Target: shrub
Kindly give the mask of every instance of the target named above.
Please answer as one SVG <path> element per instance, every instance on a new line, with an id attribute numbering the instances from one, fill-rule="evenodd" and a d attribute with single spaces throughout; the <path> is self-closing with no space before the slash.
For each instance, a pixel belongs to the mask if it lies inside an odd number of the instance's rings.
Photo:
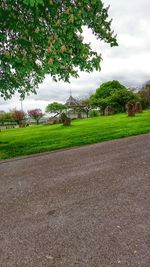
<path id="1" fill-rule="evenodd" d="M 99 114 L 97 110 L 91 110 L 89 114 L 90 117 L 95 117 L 99 116 Z"/>

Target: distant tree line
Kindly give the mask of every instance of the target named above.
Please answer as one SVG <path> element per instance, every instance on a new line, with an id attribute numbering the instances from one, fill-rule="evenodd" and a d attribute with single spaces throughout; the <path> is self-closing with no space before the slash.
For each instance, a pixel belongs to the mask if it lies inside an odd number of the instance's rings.
<path id="1" fill-rule="evenodd" d="M 105 83 L 101 84 L 99 88 L 97 88 L 96 92 L 89 96 L 83 99 L 78 99 L 78 105 L 73 107 L 73 111 L 76 113 L 82 113 L 86 114 L 87 119 L 89 117 L 98 116 L 99 114 L 104 115 L 109 115 L 121 112 L 128 112 L 130 108 L 127 108 L 127 105 L 133 106 L 134 113 L 139 110 L 149 108 L 150 106 L 150 82 L 147 82 L 142 88 L 142 89 L 135 93 L 132 89 L 126 87 L 118 81 L 114 80 L 113 81 L 109 81 Z M 56 117 L 63 112 L 67 112 L 68 108 L 67 106 L 60 103 L 55 102 L 48 105 L 45 111 L 52 114 L 56 114 L 53 116 Z"/>
<path id="2" fill-rule="evenodd" d="M 10 124 L 16 124 L 20 126 L 18 127 L 25 127 L 23 126 L 27 125 L 27 116 L 35 120 L 36 124 L 39 124 L 40 119 L 44 116 L 44 113 L 42 113 L 41 109 L 35 109 L 29 110 L 26 114 L 24 111 L 20 110 L 17 110 L 15 109 L 11 111 L 6 113 L 6 112 L 0 114 L 0 123 L 1 125 Z"/>

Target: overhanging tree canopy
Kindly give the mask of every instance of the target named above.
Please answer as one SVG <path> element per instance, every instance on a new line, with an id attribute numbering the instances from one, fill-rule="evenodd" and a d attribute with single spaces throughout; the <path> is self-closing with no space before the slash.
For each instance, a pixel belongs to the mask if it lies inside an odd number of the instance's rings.
<path id="1" fill-rule="evenodd" d="M 50 74 L 54 80 L 59 80 L 69 81 L 70 76 L 78 77 L 78 70 L 91 72 L 94 69 L 100 69 L 101 56 L 91 49 L 90 44 L 84 43 L 82 34 L 83 26 L 87 26 L 99 40 L 103 40 L 113 46 L 117 45 L 116 37 L 111 30 L 111 21 L 108 17 L 108 8 L 105 8 L 101 0 L 62 0 L 1 0 L 0 15 L 1 24 L 0 31 L 1 53 L 0 64 L 1 62 L 0 75 L 0 93 L 3 98 L 10 98 L 17 90 L 22 98 L 30 92 L 35 92 L 37 86 L 44 78 L 46 74 Z"/>

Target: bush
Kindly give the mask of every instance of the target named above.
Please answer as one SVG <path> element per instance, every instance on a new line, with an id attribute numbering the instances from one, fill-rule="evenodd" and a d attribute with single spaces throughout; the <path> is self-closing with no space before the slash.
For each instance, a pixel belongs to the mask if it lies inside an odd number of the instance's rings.
<path id="1" fill-rule="evenodd" d="M 99 114 L 97 110 L 91 110 L 89 114 L 89 117 L 95 117 L 99 116 Z"/>
<path id="2" fill-rule="evenodd" d="M 15 122 L 12 116 L 12 113 L 10 112 L 6 112 L 8 113 L 5 112 L 1 114 L 0 115 L 0 124 L 2 125 L 6 124 L 10 124 L 14 123 L 15 125 Z"/>

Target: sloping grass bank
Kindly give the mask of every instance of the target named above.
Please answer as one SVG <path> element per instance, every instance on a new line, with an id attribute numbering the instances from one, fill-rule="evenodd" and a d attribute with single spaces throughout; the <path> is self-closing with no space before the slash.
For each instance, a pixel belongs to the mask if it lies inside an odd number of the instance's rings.
<path id="1" fill-rule="evenodd" d="M 146 110 L 142 114 L 138 114 L 134 117 L 129 117 L 125 114 L 119 114 L 111 116 L 105 117 L 99 117 L 79 120 L 73 121 L 71 126 L 67 127 L 63 126 L 59 124 L 50 126 L 42 125 L 31 127 L 16 129 L 11 129 L 0 132 L 0 159 L 4 159 L 23 155 L 27 155 L 36 153 L 41 152 L 83 145 L 86 144 L 90 144 L 119 138 L 128 136 L 141 134 L 150 132 L 150 110 Z"/>

